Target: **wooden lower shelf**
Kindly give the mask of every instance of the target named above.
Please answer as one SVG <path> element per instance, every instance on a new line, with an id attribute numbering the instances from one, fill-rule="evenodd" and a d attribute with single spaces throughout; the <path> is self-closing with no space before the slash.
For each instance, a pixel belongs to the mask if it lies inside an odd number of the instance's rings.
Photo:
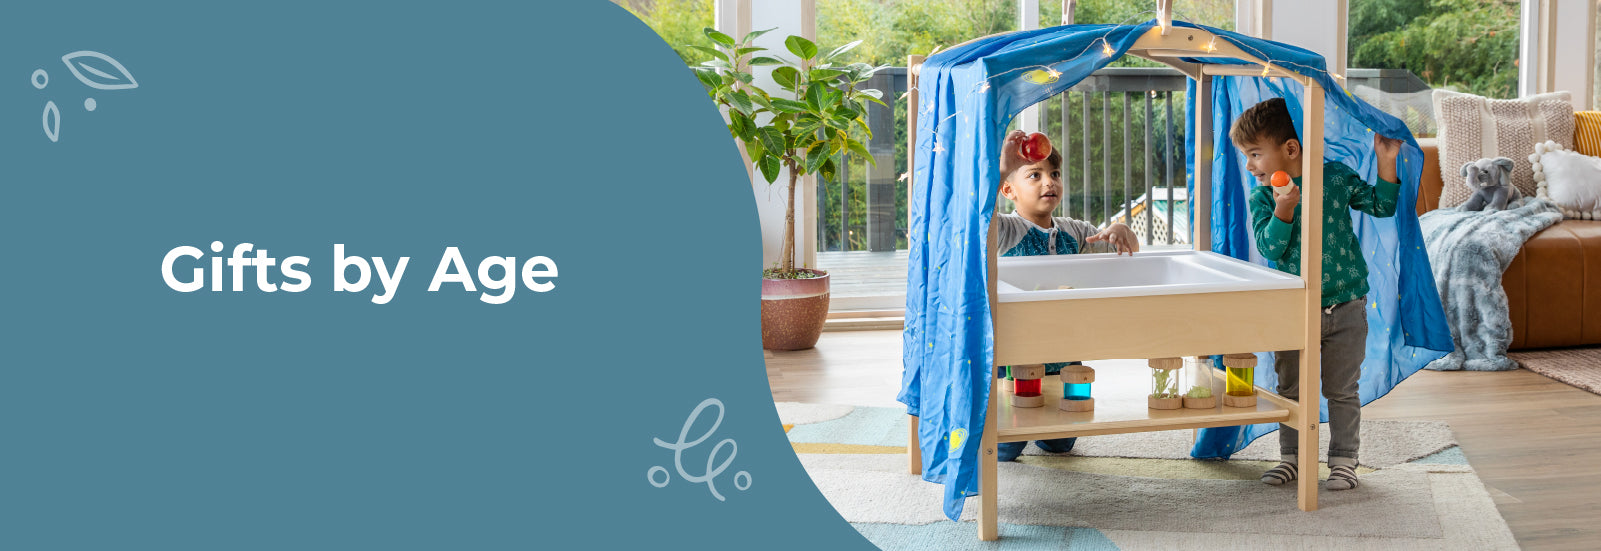
<path id="1" fill-rule="evenodd" d="M 1153 410 L 1147 407 L 1150 380 L 1149 369 L 1118 367 L 1096 368 L 1096 382 L 1091 386 L 1096 408 L 1091 412 L 1066 412 L 1057 408 L 1063 389 L 1057 375 L 1048 376 L 1042 382 L 1045 406 L 1036 408 L 1015 408 L 1010 403 L 1010 392 L 1002 391 L 999 397 L 998 442 L 1006 442 L 1151 431 L 1204 428 L 1288 421 L 1294 401 L 1265 399 L 1263 389 L 1258 388 L 1258 401 L 1254 407 L 1238 408 L 1221 406 L 1208 409 Z M 1213 378 L 1213 396 L 1222 396 L 1224 384 L 1222 378 Z"/>

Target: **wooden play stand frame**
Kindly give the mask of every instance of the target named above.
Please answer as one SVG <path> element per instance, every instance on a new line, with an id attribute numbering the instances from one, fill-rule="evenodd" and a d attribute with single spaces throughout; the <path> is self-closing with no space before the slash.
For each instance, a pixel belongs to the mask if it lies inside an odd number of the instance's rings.
<path id="1" fill-rule="evenodd" d="M 1055 361 L 1179 357 L 1251 351 L 1301 350 L 1299 400 L 1290 400 L 1259 387 L 1256 407 L 1153 411 L 1144 419 L 1094 422 L 1094 412 L 1064 412 L 1055 407 L 1020 409 L 1005 405 L 998 378 L 992 376 L 988 412 L 980 444 L 979 479 L 979 539 L 997 540 L 997 443 L 1123 433 L 1245 425 L 1278 422 L 1299 430 L 1297 505 L 1303 511 L 1317 510 L 1321 316 L 1321 246 L 1324 90 L 1317 81 L 1248 54 L 1230 42 L 1200 28 L 1172 27 L 1168 9 L 1155 26 L 1138 39 L 1127 53 L 1169 65 L 1197 81 L 1195 102 L 1193 243 L 1195 251 L 1209 251 L 1211 220 L 1211 207 L 1212 142 L 1212 76 L 1271 76 L 1291 79 L 1304 85 L 1301 241 L 1301 289 L 1294 289 L 998 303 L 997 230 L 992 216 L 987 242 L 988 295 L 995 340 L 994 367 Z M 924 56 L 909 57 L 908 151 L 915 153 L 918 104 L 918 76 Z M 922 474 L 917 417 L 911 417 L 908 447 L 910 473 Z M 1080 319 L 1096 320 L 1094 327 L 1164 327 L 1168 330 L 1155 339 L 1145 332 L 1111 329 L 1086 335 Z M 1190 63 L 1179 58 L 1234 58 L 1253 65 Z M 1041 332 L 1077 332 L 1082 338 L 1039 341 Z M 1004 406 L 1010 426 L 1001 429 Z"/>

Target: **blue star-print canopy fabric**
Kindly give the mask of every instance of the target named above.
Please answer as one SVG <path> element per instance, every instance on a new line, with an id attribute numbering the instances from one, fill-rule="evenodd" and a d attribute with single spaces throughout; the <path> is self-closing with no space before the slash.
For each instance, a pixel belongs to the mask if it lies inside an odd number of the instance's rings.
<path id="1" fill-rule="evenodd" d="M 922 66 L 912 202 L 901 400 L 918 420 L 924 479 L 944 485 L 944 510 L 949 519 L 959 519 L 966 497 L 977 495 L 978 446 L 986 418 L 994 353 L 986 268 L 986 242 L 1000 179 L 997 161 L 1007 124 L 1023 109 L 1062 92 L 1125 53 L 1156 21 L 1135 25 L 1071 25 L 981 38 L 929 57 Z M 1295 47 L 1177 21 L 1174 26 L 1206 29 L 1251 54 L 1317 80 L 1325 87 L 1327 159 L 1344 162 L 1371 180 L 1376 175 L 1372 153 L 1372 131 L 1405 141 L 1401 155 L 1402 194 L 1395 218 L 1364 218 L 1356 224 L 1364 248 L 1371 256 L 1368 358 L 1362 383 L 1363 403 L 1387 392 L 1393 385 L 1450 349 L 1451 341 L 1421 242 L 1414 208 L 1422 161 L 1421 151 L 1402 123 L 1346 94 L 1325 71 L 1320 56 Z M 1266 77 L 1214 77 L 1215 103 L 1213 250 L 1247 260 L 1255 253 L 1248 233 L 1243 158 L 1226 142 L 1227 125 L 1242 108 L 1276 95 L 1299 99 L 1300 85 Z M 1236 427 L 1206 431 L 1192 452 L 1195 456 L 1226 456 L 1268 430 Z M 1258 369 L 1258 384 L 1273 384 L 1271 369 Z M 1243 64 L 1231 58 L 1188 59 L 1206 63 Z"/>

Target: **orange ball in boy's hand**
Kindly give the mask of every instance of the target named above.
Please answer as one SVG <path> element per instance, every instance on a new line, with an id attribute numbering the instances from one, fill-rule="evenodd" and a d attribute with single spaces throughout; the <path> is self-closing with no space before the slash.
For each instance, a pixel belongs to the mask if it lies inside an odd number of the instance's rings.
<path id="1" fill-rule="evenodd" d="M 1287 193 L 1290 189 L 1291 179 L 1287 173 L 1283 171 L 1275 171 L 1271 177 L 1271 185 L 1275 188 L 1274 191 L 1280 195 Z"/>

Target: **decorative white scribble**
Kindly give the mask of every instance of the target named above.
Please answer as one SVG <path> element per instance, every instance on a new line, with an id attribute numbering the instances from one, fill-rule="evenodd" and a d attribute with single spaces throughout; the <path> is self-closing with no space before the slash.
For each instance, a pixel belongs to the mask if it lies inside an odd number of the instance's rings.
<path id="1" fill-rule="evenodd" d="M 107 55 L 97 52 L 84 50 L 70 53 L 63 56 L 62 61 L 79 81 L 93 89 L 104 90 L 124 90 L 137 88 L 139 85 L 130 72 L 121 63 Z M 47 101 L 42 118 L 42 124 L 47 138 L 54 142 L 59 142 L 62 114 L 59 107 L 52 101 Z M 30 76 L 30 82 L 36 89 L 44 90 L 49 82 L 49 75 L 44 69 L 36 69 Z M 83 105 L 86 112 L 95 112 L 99 104 L 94 97 L 84 99 Z"/>
<path id="2" fill-rule="evenodd" d="M 42 117 L 42 121 L 43 129 L 47 137 L 53 142 L 57 142 L 59 138 L 59 132 L 61 117 L 59 109 L 53 101 L 47 101 Z"/>
<path id="3" fill-rule="evenodd" d="M 120 90 L 137 88 L 138 84 L 132 75 L 120 62 L 102 53 L 91 51 L 78 51 L 64 55 L 62 60 L 76 77 L 87 86 L 101 90 Z"/>
<path id="4" fill-rule="evenodd" d="M 653 439 L 656 446 L 674 451 L 674 463 L 679 476 L 692 483 L 705 483 L 715 499 L 725 501 L 724 496 L 719 493 L 714 485 L 715 479 L 727 469 L 737 455 L 737 443 L 732 439 L 725 438 L 715 445 L 708 456 L 706 471 L 701 475 L 692 475 L 686 472 L 682 464 L 683 451 L 692 448 L 710 438 L 720 425 L 724 415 L 724 407 L 720 399 L 708 398 L 700 403 L 691 413 L 683 425 L 677 442 L 668 442 L 658 438 Z M 692 441 L 687 441 L 689 432 L 705 408 L 717 407 L 717 418 L 706 432 Z M 658 488 L 668 486 L 672 477 L 663 466 L 653 466 L 647 472 L 647 479 L 650 484 Z M 735 473 L 734 482 L 736 489 L 743 491 L 751 486 L 751 476 L 746 470 Z M 719 464 L 717 458 L 720 451 L 726 445 L 732 448 L 727 458 Z"/>

